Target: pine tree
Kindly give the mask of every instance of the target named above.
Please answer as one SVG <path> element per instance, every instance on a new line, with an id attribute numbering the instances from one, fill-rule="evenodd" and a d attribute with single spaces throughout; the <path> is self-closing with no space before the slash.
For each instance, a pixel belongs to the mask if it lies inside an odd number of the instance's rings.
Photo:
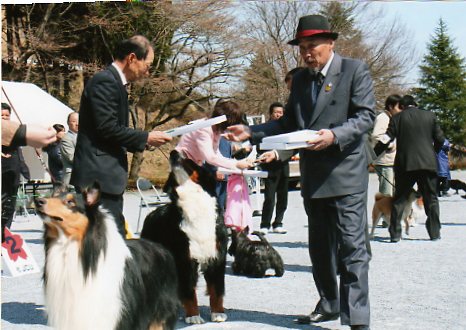
<path id="1" fill-rule="evenodd" d="M 457 49 L 453 46 L 452 41 L 447 33 L 447 27 L 444 21 L 440 19 L 434 35 L 428 45 L 428 52 L 424 57 L 422 65 L 420 65 L 421 77 L 419 81 L 421 88 L 417 89 L 416 94 L 419 100 L 419 104 L 421 108 L 434 112 L 437 116 L 439 123 L 447 138 L 454 143 L 464 145 L 466 141 L 466 79 L 465 60 L 459 56 Z"/>

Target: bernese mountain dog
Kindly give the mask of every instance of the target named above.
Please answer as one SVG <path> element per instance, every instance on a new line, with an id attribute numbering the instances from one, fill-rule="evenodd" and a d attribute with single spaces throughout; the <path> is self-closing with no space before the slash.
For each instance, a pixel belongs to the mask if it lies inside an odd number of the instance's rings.
<path id="1" fill-rule="evenodd" d="M 211 321 L 216 322 L 224 322 L 227 318 L 223 305 L 223 299 L 225 292 L 225 272 L 228 237 L 222 214 L 219 214 L 215 192 L 216 181 L 213 175 L 208 170 L 185 158 L 174 149 L 169 156 L 171 171 L 163 190 L 170 196 L 171 202 L 152 211 L 146 218 L 141 233 L 141 237 L 161 244 L 173 254 L 178 274 L 179 287 L 179 296 L 185 311 L 185 322 L 189 324 L 196 324 L 205 323 L 204 319 L 200 316 L 196 293 L 196 287 L 198 279 L 198 270 L 201 269 L 207 284 L 207 293 L 210 297 Z"/>

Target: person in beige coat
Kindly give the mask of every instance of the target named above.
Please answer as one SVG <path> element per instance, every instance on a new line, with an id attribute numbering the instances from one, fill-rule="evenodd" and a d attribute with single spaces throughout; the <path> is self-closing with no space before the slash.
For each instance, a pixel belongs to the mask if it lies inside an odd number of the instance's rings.
<path id="1" fill-rule="evenodd" d="M 393 141 L 387 150 L 383 153 L 373 162 L 379 181 L 379 192 L 385 195 L 393 196 L 394 192 L 394 169 L 393 169 L 396 152 L 396 141 Z M 401 99 L 401 95 L 393 94 L 388 96 L 385 102 L 385 110 L 377 116 L 374 122 L 374 126 L 371 138 L 372 145 L 375 146 L 382 138 L 385 134 L 389 124 L 391 117 L 400 112 L 399 103 Z"/>

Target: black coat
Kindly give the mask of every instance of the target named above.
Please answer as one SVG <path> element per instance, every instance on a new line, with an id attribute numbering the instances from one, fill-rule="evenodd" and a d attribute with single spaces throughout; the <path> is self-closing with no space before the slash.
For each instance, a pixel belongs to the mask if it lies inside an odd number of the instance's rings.
<path id="1" fill-rule="evenodd" d="M 437 173 L 437 166 L 436 151 L 440 150 L 445 138 L 444 135 L 437 122 L 435 114 L 429 111 L 422 110 L 415 107 L 409 107 L 393 117 L 392 117 L 387 130 L 387 134 L 392 140 L 396 138 L 396 144 L 397 151 L 395 159 L 394 168 L 396 172 L 403 172 L 421 170 L 427 170 Z"/>
<path id="2" fill-rule="evenodd" d="M 127 173 L 128 169 L 127 152 L 143 151 L 147 142 L 148 132 L 128 128 L 129 117 L 128 95 L 117 71 L 112 65 L 105 70 L 98 73 L 87 83 L 81 98 L 79 122 L 79 129 L 72 172 L 71 183 L 80 188 L 86 187 L 96 180 L 100 183 L 102 191 L 110 194 L 119 195 L 123 193 L 127 184 Z"/>

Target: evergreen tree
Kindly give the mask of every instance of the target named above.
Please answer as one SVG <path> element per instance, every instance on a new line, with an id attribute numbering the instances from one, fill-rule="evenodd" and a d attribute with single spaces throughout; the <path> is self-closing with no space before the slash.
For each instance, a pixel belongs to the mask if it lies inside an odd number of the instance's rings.
<path id="1" fill-rule="evenodd" d="M 447 138 L 454 143 L 464 145 L 466 141 L 466 74 L 464 58 L 460 57 L 457 50 L 453 45 L 451 40 L 447 33 L 447 26 L 441 18 L 429 45 L 428 46 L 428 54 L 424 57 L 422 65 L 420 65 L 421 75 L 419 82 L 421 87 L 417 89 L 415 93 L 419 100 L 419 104 L 421 108 L 436 113 L 439 123 Z"/>

